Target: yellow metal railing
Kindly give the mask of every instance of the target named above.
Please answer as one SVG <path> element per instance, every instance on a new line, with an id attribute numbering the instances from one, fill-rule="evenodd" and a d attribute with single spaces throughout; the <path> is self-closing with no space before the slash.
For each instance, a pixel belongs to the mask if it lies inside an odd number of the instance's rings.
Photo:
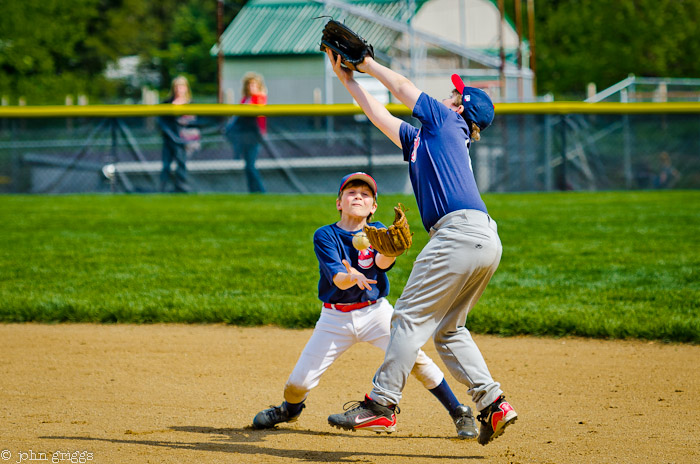
<path id="1" fill-rule="evenodd" d="M 140 117 L 166 115 L 178 116 L 188 114 L 207 116 L 228 116 L 232 115 L 253 116 L 257 115 L 274 116 L 340 116 L 362 114 L 361 109 L 357 105 L 351 104 L 318 105 L 314 104 L 273 105 L 259 106 L 250 105 L 208 104 L 171 105 L 100 105 L 78 106 L 0 106 L 0 118 L 107 117 Z M 638 103 L 595 103 L 573 102 L 551 102 L 547 103 L 501 103 L 495 105 L 496 114 L 639 114 L 700 113 L 700 102 Z M 395 115 L 407 115 L 411 112 L 404 106 L 399 104 L 390 104 L 386 107 Z"/>

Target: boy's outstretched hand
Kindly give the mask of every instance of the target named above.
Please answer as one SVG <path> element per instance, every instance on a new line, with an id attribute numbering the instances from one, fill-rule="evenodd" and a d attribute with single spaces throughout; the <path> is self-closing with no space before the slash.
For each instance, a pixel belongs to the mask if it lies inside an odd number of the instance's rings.
<path id="1" fill-rule="evenodd" d="M 367 290 L 371 290 L 371 284 L 375 284 L 378 282 L 372 279 L 368 279 L 365 275 L 353 268 L 348 261 L 343 259 L 342 263 L 345 267 L 350 281 L 357 285 L 361 289 Z"/>
<path id="2" fill-rule="evenodd" d="M 342 59 L 339 55 L 335 55 L 330 49 L 326 49 L 326 53 L 333 66 L 333 70 L 343 84 L 344 84 L 353 79 L 353 71 L 343 66 L 342 65 Z"/>

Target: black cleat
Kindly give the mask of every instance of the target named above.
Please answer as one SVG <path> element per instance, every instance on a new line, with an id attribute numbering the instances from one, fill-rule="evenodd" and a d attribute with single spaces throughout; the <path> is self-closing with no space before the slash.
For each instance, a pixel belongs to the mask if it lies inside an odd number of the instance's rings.
<path id="1" fill-rule="evenodd" d="M 456 408 L 451 415 L 456 428 L 458 437 L 464 439 L 474 439 L 478 437 L 479 432 L 476 426 L 474 417 L 471 409 L 469 406 L 461 405 Z"/>
<path id="2" fill-rule="evenodd" d="M 344 405 L 345 412 L 340 414 L 333 414 L 328 417 L 328 422 L 332 426 L 347 430 L 365 430 L 374 431 L 378 433 L 384 432 L 389 433 L 396 431 L 396 413 L 399 412 L 397 407 L 386 407 L 376 402 L 366 395 L 364 401 L 356 402 L 349 402 Z"/>
<path id="3" fill-rule="evenodd" d="M 481 445 L 485 445 L 501 435 L 507 426 L 513 423 L 517 419 L 518 415 L 509 403 L 505 401 L 505 398 L 502 394 L 496 401 L 483 410 L 482 410 L 477 419 L 481 422 L 480 431 L 478 437 L 478 441 Z"/>
<path id="4" fill-rule="evenodd" d="M 284 401 L 280 406 L 273 406 L 258 413 L 253 420 L 253 427 L 259 429 L 273 428 L 276 424 L 286 422 L 295 422 L 299 417 L 306 405 L 302 405 L 301 410 L 296 415 L 292 416 L 287 409 Z"/>

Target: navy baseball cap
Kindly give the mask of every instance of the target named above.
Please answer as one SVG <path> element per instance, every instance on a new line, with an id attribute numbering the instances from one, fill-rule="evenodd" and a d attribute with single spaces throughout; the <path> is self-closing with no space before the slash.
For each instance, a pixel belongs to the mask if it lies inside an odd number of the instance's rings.
<path id="1" fill-rule="evenodd" d="M 355 180 L 359 180 L 365 182 L 370 188 L 373 192 L 375 197 L 377 196 L 377 186 L 376 182 L 370 175 L 363 172 L 357 172 L 346 175 L 342 178 L 340 186 L 338 192 L 339 195 L 347 184 L 351 181 Z"/>
<path id="2" fill-rule="evenodd" d="M 492 101 L 488 95 L 482 90 L 477 88 L 466 86 L 459 75 L 453 74 L 451 78 L 452 82 L 456 89 L 462 96 L 462 103 L 464 107 L 462 115 L 465 120 L 473 121 L 482 131 L 488 127 L 492 123 L 494 116 L 494 106 Z"/>

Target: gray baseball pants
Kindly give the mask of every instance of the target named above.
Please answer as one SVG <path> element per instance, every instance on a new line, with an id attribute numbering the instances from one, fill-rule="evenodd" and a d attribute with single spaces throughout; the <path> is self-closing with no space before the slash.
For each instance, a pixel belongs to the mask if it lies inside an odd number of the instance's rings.
<path id="1" fill-rule="evenodd" d="M 469 312 L 475 305 L 498 267 L 502 253 L 502 246 L 498 235 L 496 222 L 485 213 L 475 210 L 459 210 L 444 216 L 430 229 L 430 240 L 417 257 L 407 283 L 401 296 L 397 301 L 392 319 L 391 338 L 383 363 L 374 376 L 370 398 L 386 406 L 398 404 L 408 377 L 415 362 L 418 351 L 432 335 L 438 353 L 453 376 L 467 386 L 478 411 L 488 406 L 502 394 L 499 383 L 493 380 L 481 353 L 464 325 Z"/>

